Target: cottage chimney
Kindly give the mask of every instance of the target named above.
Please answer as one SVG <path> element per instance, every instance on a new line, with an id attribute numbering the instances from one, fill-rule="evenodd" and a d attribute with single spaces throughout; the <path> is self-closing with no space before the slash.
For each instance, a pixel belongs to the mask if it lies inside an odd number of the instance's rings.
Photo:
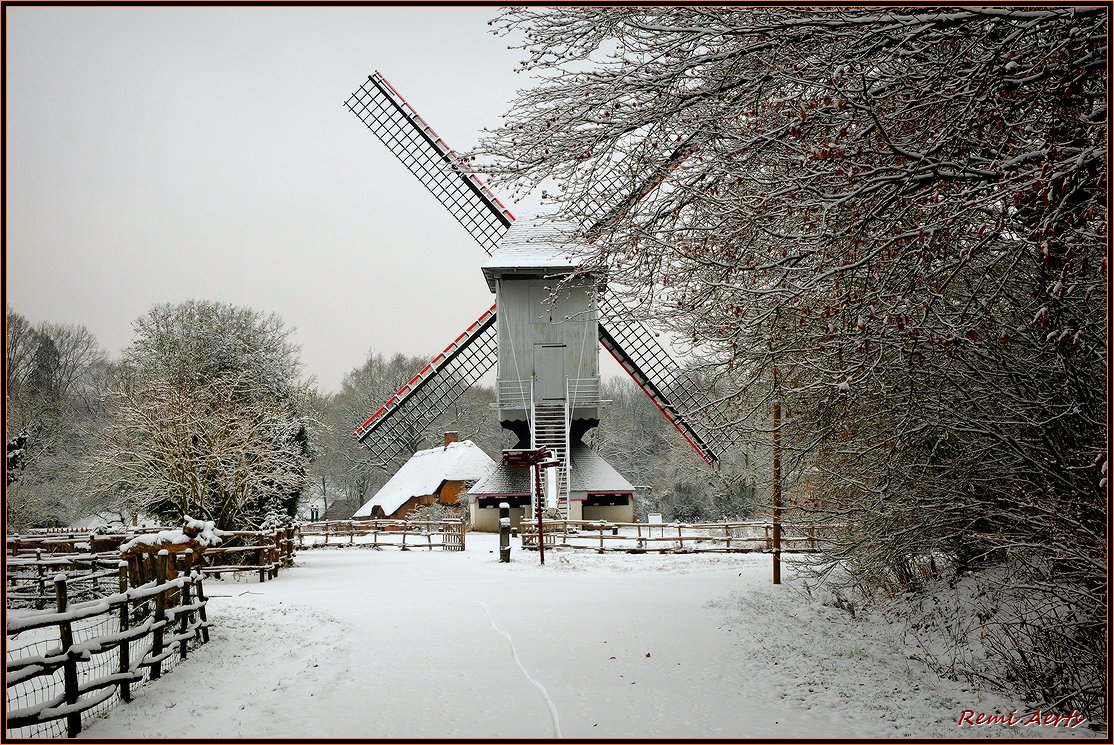
<path id="1" fill-rule="evenodd" d="M 446 448 L 452 443 L 459 442 L 459 433 L 455 431 L 449 431 L 444 433 L 444 447 Z"/>

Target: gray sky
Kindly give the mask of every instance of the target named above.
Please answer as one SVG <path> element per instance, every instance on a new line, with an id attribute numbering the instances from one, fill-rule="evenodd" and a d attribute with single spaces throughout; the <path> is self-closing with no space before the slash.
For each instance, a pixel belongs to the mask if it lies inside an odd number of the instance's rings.
<path id="1" fill-rule="evenodd" d="M 520 55 L 488 30 L 496 8 L 272 7 L 7 7 L 7 203 L 6 248 L 8 304 L 30 320 L 85 324 L 114 357 L 132 340 L 132 322 L 155 304 L 209 298 L 278 314 L 293 328 L 306 370 L 325 391 L 337 390 L 344 373 L 363 362 L 369 349 L 430 356 L 443 348 L 494 301 L 478 267 L 484 252 L 343 105 L 345 98 L 378 68 L 457 151 L 473 147 L 482 128 L 498 124 L 516 90 L 530 80 L 513 72 Z"/>

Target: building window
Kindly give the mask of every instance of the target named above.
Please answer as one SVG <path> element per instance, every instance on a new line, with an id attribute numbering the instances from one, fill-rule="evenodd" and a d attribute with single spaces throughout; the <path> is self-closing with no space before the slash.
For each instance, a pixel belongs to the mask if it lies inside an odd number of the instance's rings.
<path id="1" fill-rule="evenodd" d="M 594 494 L 588 493 L 583 503 L 583 507 L 608 506 L 625 506 L 630 504 L 630 494 Z"/>

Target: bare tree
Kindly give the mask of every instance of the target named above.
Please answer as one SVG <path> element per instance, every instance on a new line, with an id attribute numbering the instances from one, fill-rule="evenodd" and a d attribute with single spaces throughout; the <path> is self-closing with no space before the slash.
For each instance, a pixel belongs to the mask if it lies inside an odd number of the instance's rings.
<path id="1" fill-rule="evenodd" d="M 77 462 L 88 446 L 89 433 L 103 412 L 99 401 L 106 387 L 111 366 L 94 336 L 84 326 L 47 323 L 33 325 L 9 307 L 7 311 L 6 429 L 8 441 L 21 435 L 23 441 L 16 469 L 8 474 L 9 486 L 6 502 L 8 518 L 14 526 L 56 525 L 81 516 L 81 493 L 74 488 Z"/>
<path id="2" fill-rule="evenodd" d="M 1053 609 L 1065 598 L 1075 621 L 1038 613 L 1040 603 L 989 614 L 991 633 L 1013 641 L 1027 665 L 1003 654 L 1005 673 L 1026 695 L 1104 716 L 1106 412 L 1106 10 L 1099 8 L 645 8 L 555 9 L 531 7 L 504 12 L 495 27 L 523 34 L 527 68 L 541 77 L 482 146 L 491 169 L 524 189 L 552 180 L 595 251 L 586 269 L 600 272 L 644 314 L 668 325 L 702 362 L 735 384 L 735 427 L 754 432 L 756 449 L 770 435 L 767 410 L 776 401 L 788 416 L 779 432 L 788 457 L 811 484 L 816 509 L 848 526 L 827 566 L 843 566 L 867 592 L 883 585 L 917 589 L 919 557 L 944 556 L 958 572 L 1007 564 L 1011 580 L 993 588 L 1001 600 L 1023 585 Z"/>
<path id="3" fill-rule="evenodd" d="M 750 517 L 757 506 L 754 499 L 756 475 L 747 447 L 724 453 L 714 469 L 708 468 L 687 443 L 679 437 L 651 400 L 628 378 L 614 378 L 604 381 L 600 397 L 611 402 L 603 411 L 599 427 L 590 431 L 586 441 L 639 489 L 635 504 L 636 514 L 644 519 L 648 512 L 660 512 L 667 518 L 687 521 Z"/>

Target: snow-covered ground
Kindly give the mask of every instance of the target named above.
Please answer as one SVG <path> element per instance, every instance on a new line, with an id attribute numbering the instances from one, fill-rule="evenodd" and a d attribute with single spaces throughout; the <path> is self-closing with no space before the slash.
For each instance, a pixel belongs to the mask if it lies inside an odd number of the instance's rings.
<path id="1" fill-rule="evenodd" d="M 542 568 L 535 553 L 514 549 L 509 566 L 497 563 L 497 536 L 470 533 L 466 553 L 329 548 L 299 553 L 295 567 L 267 584 L 207 581 L 212 641 L 162 678 L 137 690 L 135 700 L 86 725 L 83 738 L 530 738 L 1025 737 L 1092 736 L 1086 726 L 957 726 L 964 711 L 1011 714 L 1019 703 L 936 677 L 902 645 L 894 627 L 869 616 L 856 617 L 807 599 L 795 586 L 790 568 L 785 585 L 771 586 L 768 555 L 642 555 L 551 552 Z"/>

